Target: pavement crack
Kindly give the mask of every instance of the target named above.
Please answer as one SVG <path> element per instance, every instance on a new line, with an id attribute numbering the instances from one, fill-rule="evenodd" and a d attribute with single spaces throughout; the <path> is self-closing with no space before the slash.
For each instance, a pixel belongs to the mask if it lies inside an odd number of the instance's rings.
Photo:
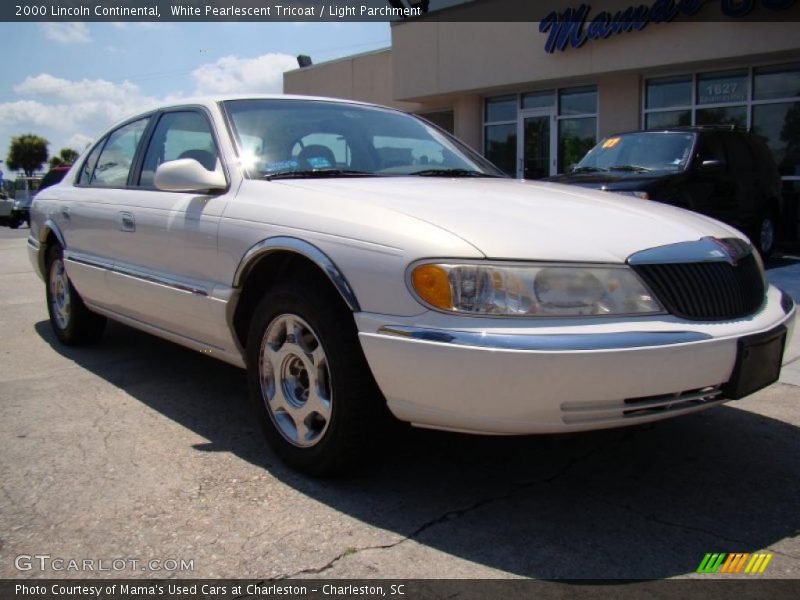
<path id="1" fill-rule="evenodd" d="M 395 541 L 383 544 L 377 544 L 359 547 L 348 547 L 321 566 L 304 568 L 297 571 L 272 577 L 270 581 L 290 579 L 305 575 L 317 575 L 328 571 L 336 566 L 342 559 L 364 551 L 392 549 L 406 542 L 417 539 L 424 532 L 445 522 L 461 518 L 468 514 L 493 503 L 508 499 L 534 486 L 552 483 L 564 476 L 578 464 L 588 458 L 611 449 L 630 440 L 637 432 L 633 431 L 626 433 L 623 437 L 610 444 L 602 444 L 568 460 L 561 468 L 549 476 L 537 478 L 519 483 L 513 486 L 506 492 L 478 500 L 464 507 L 449 510 L 436 517 L 429 520 L 420 525 L 408 534 Z"/>

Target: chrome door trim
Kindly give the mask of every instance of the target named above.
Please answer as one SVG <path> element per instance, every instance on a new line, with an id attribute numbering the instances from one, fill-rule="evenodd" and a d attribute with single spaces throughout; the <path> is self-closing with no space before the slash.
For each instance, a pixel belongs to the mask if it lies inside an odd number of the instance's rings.
<path id="1" fill-rule="evenodd" d="M 184 292 L 189 292 L 196 295 L 203 296 L 209 296 L 209 292 L 207 288 L 201 287 L 158 275 L 127 267 L 122 267 L 117 264 L 107 262 L 88 256 L 71 252 L 65 252 L 65 258 L 67 261 L 107 270 L 107 271 L 134 278 L 143 281 L 160 285 Z"/>

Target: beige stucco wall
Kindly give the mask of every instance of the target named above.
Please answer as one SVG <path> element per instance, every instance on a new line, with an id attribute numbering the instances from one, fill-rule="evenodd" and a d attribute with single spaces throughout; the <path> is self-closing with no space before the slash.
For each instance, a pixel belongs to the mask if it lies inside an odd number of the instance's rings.
<path id="1" fill-rule="evenodd" d="M 397 101 L 393 89 L 393 63 L 391 49 L 378 51 L 320 64 L 284 73 L 284 93 L 291 94 L 314 95 L 357 100 L 395 107 L 405 110 L 417 110 L 421 105 L 417 103 Z"/>
<path id="2" fill-rule="evenodd" d="M 641 77 L 635 73 L 628 73 L 601 77 L 597 80 L 598 96 L 598 111 L 600 116 L 598 126 L 598 133 L 600 137 L 615 133 L 639 129 L 641 125 L 640 117 L 641 113 Z"/>
<path id="3" fill-rule="evenodd" d="M 717 65 L 727 60 L 731 65 L 785 55 L 791 58 L 800 57 L 800 39 L 797 22 L 676 22 L 650 25 L 644 30 L 616 35 L 604 40 L 588 41 L 583 47 L 549 54 L 543 50 L 547 35 L 538 32 L 538 23 L 459 23 L 430 21 L 398 23 L 392 27 L 395 97 L 404 100 L 424 100 L 440 94 L 481 91 L 487 93 L 511 88 L 553 86 L 569 81 L 570 86 L 581 81 L 596 83 L 601 75 L 628 71 L 641 73 L 658 72 L 666 67 L 680 71 L 702 68 L 703 63 Z"/>

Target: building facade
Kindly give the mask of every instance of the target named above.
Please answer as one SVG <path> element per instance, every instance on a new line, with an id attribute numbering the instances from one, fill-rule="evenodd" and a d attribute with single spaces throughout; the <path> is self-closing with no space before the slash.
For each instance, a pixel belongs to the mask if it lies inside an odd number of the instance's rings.
<path id="1" fill-rule="evenodd" d="M 414 20 L 391 24 L 391 48 L 287 72 L 284 76 L 284 92 L 342 97 L 392 106 L 425 116 L 473 146 L 511 176 L 537 179 L 565 171 L 602 137 L 616 132 L 676 125 L 734 125 L 747 128 L 766 139 L 783 177 L 787 208 L 793 223 L 788 237 L 796 237 L 797 197 L 800 187 L 800 6 L 784 1 L 780 11 L 751 2 L 756 8 L 744 17 L 731 17 L 723 12 L 725 1 L 707 3 L 690 18 L 648 23 L 618 23 L 614 31 L 596 29 L 592 21 L 605 18 L 587 4 L 578 4 L 570 13 L 555 13 L 550 22 L 485 22 L 449 21 L 451 8 Z M 624 15 L 631 2 L 603 2 L 607 16 Z"/>

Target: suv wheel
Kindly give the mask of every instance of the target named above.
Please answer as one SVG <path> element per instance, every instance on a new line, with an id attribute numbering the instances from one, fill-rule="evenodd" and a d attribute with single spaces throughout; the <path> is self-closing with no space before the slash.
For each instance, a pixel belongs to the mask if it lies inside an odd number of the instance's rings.
<path id="1" fill-rule="evenodd" d="M 64 266 L 63 255 L 63 249 L 59 246 L 55 246 L 48 250 L 46 265 L 47 280 L 46 291 L 47 304 L 51 325 L 55 334 L 60 341 L 67 345 L 77 345 L 93 343 L 99 340 L 104 331 L 106 323 L 105 317 L 92 312 L 86 306 L 69 279 Z"/>
<path id="2" fill-rule="evenodd" d="M 763 260 L 768 260 L 771 256 L 775 248 L 776 226 L 775 220 L 772 215 L 766 214 L 761 217 L 757 223 L 756 236 L 756 243 Z"/>
<path id="3" fill-rule="evenodd" d="M 338 297 L 322 286 L 303 282 L 293 282 L 278 286 L 266 294 L 255 311 L 247 343 L 248 378 L 252 405 L 269 445 L 288 466 L 312 475 L 329 476 L 345 471 L 371 455 L 370 447 L 385 420 L 387 411 L 367 364 L 356 335 L 352 316 Z"/>

